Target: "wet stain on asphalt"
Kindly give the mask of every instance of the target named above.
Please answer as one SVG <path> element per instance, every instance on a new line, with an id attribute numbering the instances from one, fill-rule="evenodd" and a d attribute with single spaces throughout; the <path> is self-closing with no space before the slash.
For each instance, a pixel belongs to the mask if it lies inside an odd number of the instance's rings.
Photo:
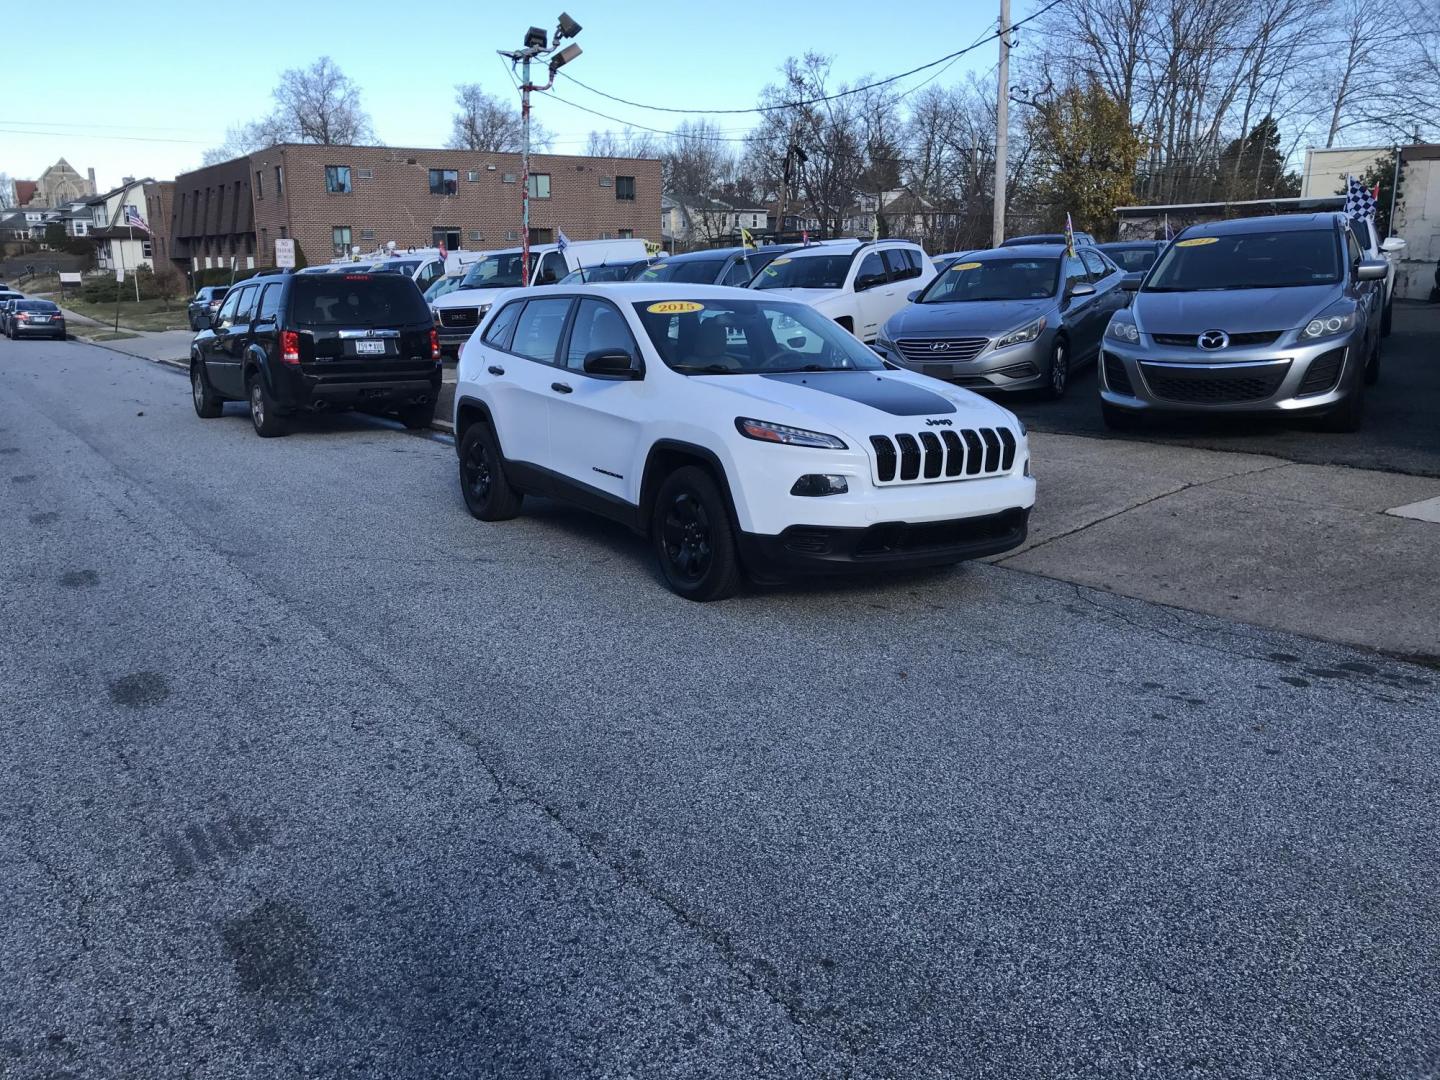
<path id="1" fill-rule="evenodd" d="M 131 708 L 141 708 L 158 704 L 169 698 L 170 692 L 167 681 L 164 676 L 154 672 L 137 672 L 125 676 L 112 682 L 109 687 L 110 699 L 116 704 Z"/>
<path id="2" fill-rule="evenodd" d="M 59 520 L 60 514 L 54 511 L 46 511 L 30 514 L 28 520 L 33 525 L 47 525 Z"/>
<path id="3" fill-rule="evenodd" d="M 92 586 L 99 584 L 99 574 L 93 570 L 87 570 L 69 571 L 60 576 L 59 582 L 63 587 L 78 588 Z"/>
<path id="4" fill-rule="evenodd" d="M 38 478 L 36 474 L 19 474 L 11 477 L 11 482 L 17 484 L 23 484 L 33 482 Z"/>
<path id="5" fill-rule="evenodd" d="M 20 449 L 17 447 L 5 447 L 0 449 L 0 455 L 8 455 L 18 453 Z"/>
<path id="6" fill-rule="evenodd" d="M 248 913 L 231 920 L 223 926 L 222 937 L 240 985 L 245 992 L 276 1000 L 293 1000 L 308 997 L 314 993 L 320 951 L 318 934 L 303 908 L 288 901 L 268 899 Z"/>
<path id="7" fill-rule="evenodd" d="M 1309 680 L 1296 676 L 1281 676 L 1279 680 L 1292 686 L 1299 687 L 1307 687 L 1311 685 Z"/>
<path id="8" fill-rule="evenodd" d="M 1298 662 L 1300 657 L 1292 654 L 1281 652 L 1273 652 L 1268 655 L 1269 659 L 1279 662 Z"/>

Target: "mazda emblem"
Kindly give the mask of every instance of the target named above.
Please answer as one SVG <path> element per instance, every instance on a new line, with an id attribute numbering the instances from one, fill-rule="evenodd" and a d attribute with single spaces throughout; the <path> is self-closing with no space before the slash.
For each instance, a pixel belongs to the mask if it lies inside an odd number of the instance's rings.
<path id="1" fill-rule="evenodd" d="M 1214 351 L 1227 347 L 1229 343 L 1229 338 L 1227 334 L 1218 330 L 1207 330 L 1198 337 L 1198 345 L 1203 349 Z"/>

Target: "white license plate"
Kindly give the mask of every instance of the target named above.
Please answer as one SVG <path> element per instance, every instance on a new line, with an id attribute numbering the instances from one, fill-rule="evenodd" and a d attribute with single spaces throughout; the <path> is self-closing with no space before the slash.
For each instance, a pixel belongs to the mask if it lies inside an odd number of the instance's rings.
<path id="1" fill-rule="evenodd" d="M 370 341 L 362 340 L 355 343 L 357 354 L 383 354 L 386 350 L 385 342 L 381 341 Z"/>
<path id="2" fill-rule="evenodd" d="M 47 323 L 50 321 L 49 317 L 33 317 L 30 321 L 37 323 Z"/>

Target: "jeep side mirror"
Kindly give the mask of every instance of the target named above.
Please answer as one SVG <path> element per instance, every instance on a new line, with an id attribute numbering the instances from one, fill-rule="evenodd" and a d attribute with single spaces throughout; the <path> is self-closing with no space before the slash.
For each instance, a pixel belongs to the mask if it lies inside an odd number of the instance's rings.
<path id="1" fill-rule="evenodd" d="M 920 290 L 912 290 L 907 295 L 907 302 L 915 303 L 920 294 Z"/>
<path id="2" fill-rule="evenodd" d="M 1120 281 L 1120 287 L 1127 291 L 1138 291 L 1142 284 L 1145 276 L 1145 272 L 1131 272 L 1125 274 Z"/>
<path id="3" fill-rule="evenodd" d="M 590 352 L 584 358 L 583 367 L 584 373 L 605 377 L 627 379 L 639 379 L 643 374 L 629 353 L 618 349 L 603 349 Z"/>

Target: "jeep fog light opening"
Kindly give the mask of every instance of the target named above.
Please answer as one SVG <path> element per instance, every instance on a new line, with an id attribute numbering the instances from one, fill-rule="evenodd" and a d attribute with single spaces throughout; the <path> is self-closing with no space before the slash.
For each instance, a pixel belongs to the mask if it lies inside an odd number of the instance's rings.
<path id="1" fill-rule="evenodd" d="M 828 434 L 742 417 L 735 420 L 737 430 L 746 437 L 759 441 L 813 448 L 835 449 L 842 450 L 848 447 L 842 440 Z"/>
<path id="2" fill-rule="evenodd" d="M 833 474 L 808 474 L 800 477 L 791 488 L 791 495 L 805 497 L 820 497 L 848 493 L 848 483 L 845 476 Z"/>

